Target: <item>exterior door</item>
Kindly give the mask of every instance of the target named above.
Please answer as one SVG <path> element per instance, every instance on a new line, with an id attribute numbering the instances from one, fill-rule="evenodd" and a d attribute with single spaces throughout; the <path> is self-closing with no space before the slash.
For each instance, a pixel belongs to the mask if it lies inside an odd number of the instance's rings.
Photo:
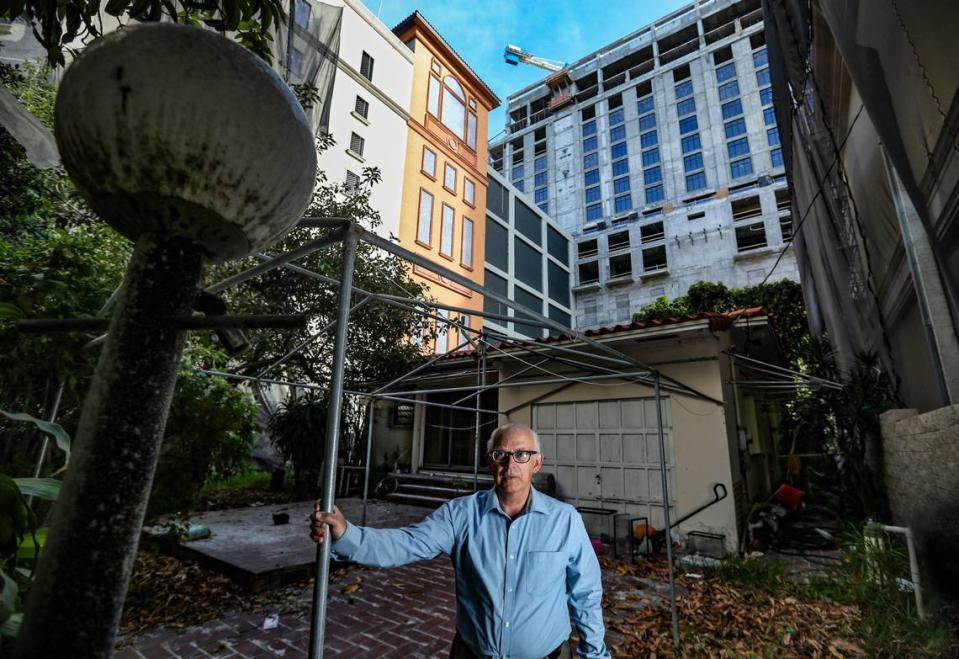
<path id="1" fill-rule="evenodd" d="M 659 445 L 655 398 L 637 398 L 599 401 L 539 404 L 533 406 L 533 424 L 541 439 L 546 460 L 544 471 L 552 472 L 556 479 L 558 496 L 576 506 L 611 509 L 649 517 L 651 525 L 661 528 L 663 519 Z M 671 417 L 669 397 L 663 397 L 663 421 L 666 449 L 667 482 L 670 489 L 670 506 L 675 504 Z"/>

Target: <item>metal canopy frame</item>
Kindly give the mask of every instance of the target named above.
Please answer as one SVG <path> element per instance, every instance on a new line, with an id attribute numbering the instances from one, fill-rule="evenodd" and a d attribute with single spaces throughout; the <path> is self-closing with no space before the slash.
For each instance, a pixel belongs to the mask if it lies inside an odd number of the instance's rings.
<path id="1" fill-rule="evenodd" d="M 279 267 L 339 289 L 337 316 L 308 339 L 253 375 L 207 370 L 199 372 L 234 380 L 329 391 L 331 404 L 327 422 L 321 505 L 326 513 L 333 509 L 342 402 L 347 395 L 366 399 L 368 418 L 363 490 L 364 522 L 368 495 L 374 402 L 378 400 L 475 412 L 473 487 L 477 487 L 482 438 L 480 414 L 507 415 L 577 384 L 616 379 L 652 388 L 656 402 L 660 456 L 666 456 L 662 417 L 662 391 L 719 405 L 724 403 L 601 341 L 575 330 L 371 232 L 346 218 L 303 218 L 298 226 L 328 230 L 327 235 L 316 237 L 281 255 L 255 254 L 260 263 L 205 288 L 206 292 L 219 293 Z M 398 307 L 447 326 L 458 328 L 465 340 L 452 351 L 436 356 L 387 383 L 363 391 L 346 389 L 347 330 L 350 314 L 371 301 Z M 463 308 L 429 300 L 377 293 L 353 286 L 355 258 L 361 240 L 514 310 L 513 316 Z M 308 345 L 333 331 L 334 339 L 330 386 L 265 377 Z M 502 337 L 502 333 L 468 328 L 457 321 L 434 312 L 442 310 L 539 327 L 559 333 L 560 339 L 548 343 L 507 336 L 503 345 L 491 340 L 491 335 Z M 323 658 L 331 542 L 318 545 L 309 656 L 313 659 Z M 483 392 L 506 387 L 554 384 L 558 386 L 508 411 L 481 409 L 479 400 Z M 679 641 L 666 462 L 664 458 L 660 463 L 674 643 Z M 292 263 L 318 250 L 339 243 L 342 249 L 341 277 L 337 280 Z M 523 366 L 518 371 L 488 384 L 490 351 L 502 362 L 508 360 Z M 393 390 L 398 385 L 462 380 L 475 373 L 476 385 Z M 439 363 L 473 360 L 477 365 L 453 372 L 422 374 Z M 466 395 L 451 404 L 422 400 L 421 393 L 462 392 Z M 106 316 L 116 297 L 114 293 L 99 313 Z M 550 361 L 574 372 L 546 369 Z M 105 335 L 88 342 L 85 347 L 100 345 Z M 363 298 L 353 305 L 353 295 Z"/>
<path id="2" fill-rule="evenodd" d="M 330 392 L 331 408 L 328 415 L 321 507 L 327 513 L 333 509 L 342 404 L 332 405 L 350 395 L 367 399 L 367 443 L 364 463 L 363 519 L 365 523 L 369 486 L 374 402 L 378 400 L 475 412 L 473 489 L 478 486 L 478 468 L 482 444 L 481 414 L 507 415 L 513 411 L 486 410 L 479 407 L 482 392 L 506 387 L 555 384 L 559 386 L 522 405 L 526 406 L 576 384 L 612 379 L 620 379 L 652 388 L 657 405 L 657 421 L 660 455 L 666 456 L 662 417 L 662 390 L 723 406 L 721 402 L 604 343 L 564 325 L 367 230 L 344 218 L 304 218 L 298 226 L 331 230 L 327 236 L 315 238 L 281 255 L 255 254 L 260 263 L 207 288 L 207 292 L 220 292 L 279 267 L 339 288 L 338 316 L 315 334 L 253 376 L 215 371 L 202 372 L 230 379 L 325 390 Z M 437 356 L 389 382 L 367 391 L 346 390 L 344 377 L 347 352 L 347 328 L 351 312 L 372 301 L 398 307 L 450 327 L 457 327 L 466 340 L 448 353 Z M 514 310 L 513 316 L 469 309 L 427 300 L 372 292 L 352 285 L 357 245 L 361 240 Z M 264 377 L 311 343 L 331 332 L 335 332 L 331 379 L 329 387 Z M 437 309 L 502 321 L 515 322 L 551 330 L 566 338 L 562 346 L 509 337 L 504 348 L 492 341 L 485 330 L 474 330 L 432 311 Z M 309 658 L 323 658 L 331 544 L 327 541 L 317 547 Z M 340 280 L 299 267 L 292 262 L 317 250 L 341 242 L 343 257 Z M 679 643 L 667 473 L 664 459 L 660 463 L 674 643 Z M 524 368 L 491 384 L 486 382 L 488 354 L 492 349 L 503 360 L 514 360 Z M 407 383 L 459 380 L 476 371 L 476 386 L 453 386 L 395 391 L 392 387 Z M 476 361 L 476 369 L 415 377 L 435 364 L 467 357 Z M 451 405 L 421 399 L 421 394 L 454 391 L 467 393 Z M 591 373 L 586 375 L 558 372 L 544 368 L 547 361 Z M 522 376 L 537 370 L 548 376 L 531 380 Z M 457 351 L 469 347 L 473 352 L 468 355 Z M 539 359 L 534 363 L 523 359 L 523 355 Z M 353 294 L 363 299 L 352 305 Z"/>

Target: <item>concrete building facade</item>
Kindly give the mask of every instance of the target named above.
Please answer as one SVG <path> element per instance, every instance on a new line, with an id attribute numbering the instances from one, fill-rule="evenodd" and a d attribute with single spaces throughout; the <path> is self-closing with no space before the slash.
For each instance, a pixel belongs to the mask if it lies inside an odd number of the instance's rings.
<path id="1" fill-rule="evenodd" d="M 577 327 L 588 327 L 629 320 L 633 310 L 662 296 L 679 297 L 697 280 L 717 281 L 733 288 L 798 276 L 789 245 L 792 219 L 770 86 L 761 9 L 758 0 L 704 0 L 689 5 L 508 97 L 507 132 L 491 146 L 491 165 L 527 194 L 576 239 L 574 291 Z"/>

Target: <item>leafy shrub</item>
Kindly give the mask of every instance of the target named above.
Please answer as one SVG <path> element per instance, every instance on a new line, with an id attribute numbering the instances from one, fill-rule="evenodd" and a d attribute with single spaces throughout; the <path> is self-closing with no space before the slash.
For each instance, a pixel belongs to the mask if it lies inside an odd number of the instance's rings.
<path id="1" fill-rule="evenodd" d="M 325 436 L 329 402 L 327 392 L 311 391 L 300 397 L 292 397 L 271 417 L 269 425 L 273 444 L 282 455 L 293 464 L 294 486 L 298 495 L 304 498 L 311 496 L 318 484 L 323 462 L 326 440 Z"/>
<path id="2" fill-rule="evenodd" d="M 209 479 L 227 477 L 241 470 L 245 466 L 258 430 L 257 420 L 259 409 L 247 393 L 233 387 L 223 378 L 201 375 L 191 367 L 182 369 L 176 387 L 148 507 L 148 517 L 166 513 L 192 510 L 197 503 L 202 486 Z"/>

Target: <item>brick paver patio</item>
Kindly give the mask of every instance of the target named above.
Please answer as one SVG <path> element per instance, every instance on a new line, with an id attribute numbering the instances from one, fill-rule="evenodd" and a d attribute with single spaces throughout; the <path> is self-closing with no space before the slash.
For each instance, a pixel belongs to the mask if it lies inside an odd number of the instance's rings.
<path id="1" fill-rule="evenodd" d="M 326 635 L 326 656 L 357 658 L 446 658 L 454 632 L 455 607 L 453 571 L 448 558 L 441 558 L 393 569 L 355 569 L 334 574 L 331 582 Z M 300 611 L 283 613 L 275 630 L 262 629 L 266 612 L 238 613 L 210 623 L 186 629 L 163 629 L 140 636 L 130 645 L 119 650 L 116 655 L 120 659 L 222 658 L 307 657 L 309 638 L 309 606 L 312 591 L 309 585 L 295 595 Z M 666 601 L 666 584 L 606 571 L 604 575 L 604 593 L 611 606 L 605 610 L 606 620 L 624 615 L 624 611 Z M 607 643 L 612 649 L 623 639 L 608 629 Z"/>

